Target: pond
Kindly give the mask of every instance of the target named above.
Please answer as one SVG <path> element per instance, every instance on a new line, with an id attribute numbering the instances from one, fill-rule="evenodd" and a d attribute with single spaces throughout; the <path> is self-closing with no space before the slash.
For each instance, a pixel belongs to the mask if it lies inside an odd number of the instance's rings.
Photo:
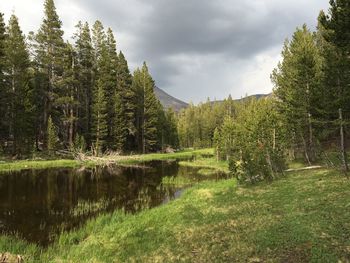
<path id="1" fill-rule="evenodd" d="M 42 246 L 50 244 L 61 231 L 67 231 L 78 227 L 89 219 L 102 213 L 111 212 L 122 209 L 129 214 L 161 205 L 178 197 L 188 185 L 205 179 L 216 180 L 221 178 L 225 175 L 218 173 L 204 176 L 199 173 L 199 168 L 184 167 L 179 165 L 176 161 L 149 162 L 142 167 L 124 167 L 116 166 L 70 169 L 66 168 L 35 170 L 28 170 L 0 174 L 0 234 L 14 235 Z M 184 185 L 170 182 L 179 182 L 186 181 Z M 174 179 L 178 178 L 183 180 L 169 180 L 169 178 Z"/>

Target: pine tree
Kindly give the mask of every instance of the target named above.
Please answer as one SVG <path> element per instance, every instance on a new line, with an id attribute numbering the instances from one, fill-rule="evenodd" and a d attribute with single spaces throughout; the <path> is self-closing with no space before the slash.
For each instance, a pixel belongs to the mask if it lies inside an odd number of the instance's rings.
<path id="1" fill-rule="evenodd" d="M 159 102 L 156 97 L 154 93 L 154 81 L 149 73 L 146 63 L 144 63 L 141 72 L 141 82 L 142 86 L 141 86 L 143 93 L 143 107 L 142 130 L 142 152 L 145 153 L 155 151 L 157 148 L 157 128 L 159 119 Z"/>
<path id="2" fill-rule="evenodd" d="M 288 125 L 290 126 L 290 137 L 295 139 L 295 143 L 299 143 L 304 146 L 305 157 L 310 162 L 315 159 L 315 154 L 314 143 L 315 138 L 313 120 L 318 115 L 318 109 L 322 108 L 320 102 L 321 58 L 316 43 L 315 37 L 307 28 L 305 24 L 302 29 L 297 29 L 291 42 L 286 42 L 283 52 L 282 51 L 283 61 L 279 65 L 277 69 L 273 72 L 272 77 L 275 87 L 274 93 L 278 97 L 279 101 L 280 112 L 286 116 Z"/>
<path id="3" fill-rule="evenodd" d="M 8 136 L 8 127 L 6 119 L 8 112 L 7 101 L 8 103 L 8 93 L 6 89 L 5 90 L 4 74 L 4 70 L 5 64 L 4 66 L 5 56 L 5 40 L 6 42 L 5 25 L 3 15 L 4 14 L 0 13 L 0 112 L 2 117 L 0 119 L 0 152 L 2 149 L 2 147 L 5 140 Z"/>
<path id="4" fill-rule="evenodd" d="M 121 96 L 120 96 L 119 92 L 116 92 L 115 97 L 115 106 L 114 127 L 114 131 L 113 129 L 114 135 L 114 142 L 116 150 L 120 151 L 124 151 L 125 149 L 128 131 L 125 115 L 125 112 L 124 105 L 122 102 Z"/>
<path id="5" fill-rule="evenodd" d="M 106 144 L 106 140 L 107 136 L 110 131 L 108 125 L 109 122 L 108 117 L 108 113 L 106 92 L 109 82 L 109 73 L 110 75 L 108 64 L 109 66 L 109 55 L 106 36 L 103 25 L 100 21 L 96 21 L 93 26 L 93 34 L 92 38 L 95 56 L 94 55 L 95 66 L 94 70 L 95 76 L 95 80 L 93 94 L 92 117 L 92 130 L 94 145 L 95 150 L 97 155 L 101 153 L 104 149 Z"/>
<path id="6" fill-rule="evenodd" d="M 30 97 L 31 89 L 29 82 L 31 77 L 29 70 L 30 64 L 29 55 L 24 35 L 22 33 L 16 16 L 12 14 L 7 29 L 7 36 L 5 50 L 5 56 L 4 63 L 5 67 L 6 83 L 7 88 L 5 88 L 9 94 L 8 100 L 9 106 L 9 114 L 8 119 L 10 136 L 13 138 L 13 154 L 19 153 L 23 150 L 31 150 L 24 146 L 33 144 L 33 133 L 31 105 L 32 102 Z"/>
<path id="7" fill-rule="evenodd" d="M 322 11 L 319 17 L 319 25 L 318 29 L 324 44 L 322 54 L 325 60 L 325 65 L 324 70 L 325 74 L 324 83 L 324 89 L 331 91 L 327 94 L 329 98 L 327 104 L 332 105 L 331 111 L 336 113 L 340 107 L 345 111 L 350 111 L 350 106 L 349 102 L 350 98 L 350 48 L 350 6 L 348 0 L 331 0 L 329 5 L 331 5 L 328 16 Z"/>
<path id="8" fill-rule="evenodd" d="M 177 127 L 177 122 L 176 115 L 172 108 L 167 108 L 169 109 L 165 112 L 166 122 L 166 126 L 165 130 L 166 134 L 166 143 L 174 148 L 178 148 L 179 146 L 179 139 Z"/>
<path id="9" fill-rule="evenodd" d="M 70 148 L 72 148 L 74 143 L 75 129 L 75 125 L 77 117 L 77 110 L 76 110 L 78 102 L 77 86 L 76 73 L 76 55 L 73 46 L 68 42 L 66 42 L 62 60 L 63 72 L 62 78 L 59 83 L 60 89 L 58 95 L 59 95 L 55 102 L 55 106 L 60 110 L 60 124 L 62 132 L 62 136 L 65 143 Z"/>
<path id="10" fill-rule="evenodd" d="M 76 78 L 78 82 L 78 90 L 77 94 L 79 103 L 77 111 L 78 111 L 78 116 L 77 131 L 84 139 L 89 147 L 91 144 L 91 119 L 92 95 L 94 84 L 95 79 L 94 66 L 94 51 L 92 45 L 92 41 L 91 37 L 90 30 L 88 23 L 82 24 L 80 21 L 77 26 L 77 31 L 75 34 L 75 38 L 76 64 Z"/>
<path id="11" fill-rule="evenodd" d="M 44 83 L 39 84 L 43 89 L 44 98 L 43 117 L 43 122 L 44 144 L 45 145 L 47 141 L 47 134 L 46 134 L 49 115 L 54 114 L 54 108 L 55 101 L 59 96 L 60 87 L 59 83 L 63 73 L 63 63 L 62 59 L 65 45 L 63 39 L 62 23 L 56 11 L 56 8 L 53 0 L 45 0 L 44 7 L 44 17 L 43 22 L 38 32 L 35 37 L 36 44 L 35 47 L 35 61 L 38 68 L 38 74 L 40 74 L 40 81 Z"/>
<path id="12" fill-rule="evenodd" d="M 107 134 L 106 139 L 107 143 L 107 147 L 112 148 L 115 146 L 114 135 L 113 129 L 114 129 L 115 110 L 116 110 L 115 102 L 117 89 L 117 75 L 118 59 L 118 55 L 116 49 L 116 43 L 115 38 L 111 29 L 112 28 L 108 28 L 106 36 L 106 40 L 107 56 L 105 57 L 106 69 L 104 73 L 105 85 L 104 83 L 105 88 L 105 92 L 107 103 Z"/>
<path id="13" fill-rule="evenodd" d="M 157 146 L 156 144 L 157 149 L 161 149 L 162 153 L 163 152 L 165 151 L 168 144 L 169 138 L 169 131 L 168 120 L 165 112 L 159 100 L 157 100 L 157 106 L 158 110 L 157 117 L 157 127 L 156 125 L 157 133 Z"/>
<path id="14" fill-rule="evenodd" d="M 145 153 L 154 151 L 158 150 L 161 143 L 159 140 L 159 130 L 158 132 L 160 117 L 160 106 L 159 102 L 154 93 L 154 81 L 149 73 L 146 63 L 144 63 L 142 69 L 135 70 L 133 78 L 133 82 L 132 86 L 136 93 L 137 102 L 138 102 L 136 111 L 135 120 L 135 125 L 137 129 L 137 136 L 136 136 L 138 148 L 139 152 Z"/>
<path id="15" fill-rule="evenodd" d="M 127 133 L 121 133 L 126 136 L 125 141 L 126 145 L 123 146 L 127 150 L 132 150 L 133 146 L 134 137 L 136 132 L 135 121 L 135 115 L 137 106 L 136 95 L 134 88 L 133 90 L 132 81 L 132 76 L 130 73 L 127 62 L 122 52 L 120 52 L 118 56 L 117 75 L 117 89 L 116 91 L 120 99 L 121 106 L 118 108 L 124 112 L 119 112 L 120 121 L 124 123 Z M 116 101 L 117 108 L 118 106 Z"/>
<path id="16" fill-rule="evenodd" d="M 105 144 L 105 139 L 107 134 L 106 107 L 106 100 L 104 90 L 101 80 L 98 80 L 95 88 L 94 89 L 93 97 L 92 118 L 93 147 L 94 152 L 97 156 L 101 154 L 104 148 Z"/>

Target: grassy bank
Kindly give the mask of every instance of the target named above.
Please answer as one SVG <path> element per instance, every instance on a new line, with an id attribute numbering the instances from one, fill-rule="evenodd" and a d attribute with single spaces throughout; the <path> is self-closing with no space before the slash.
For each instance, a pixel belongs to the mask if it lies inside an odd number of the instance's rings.
<path id="1" fill-rule="evenodd" d="M 202 183 L 186 191 L 181 198 L 161 207 L 146 211 L 134 216 L 117 213 L 100 217 L 90 222 L 77 232 L 62 235 L 57 243 L 42 254 L 31 246 L 17 245 L 0 238 L 0 250 L 23 254 L 30 253 L 41 262 L 173 262 L 181 261 L 194 262 L 337 262 L 350 260 L 350 181 L 335 171 L 317 170 L 291 173 L 285 177 L 272 183 L 246 187 L 237 187 L 235 180 Z"/>
<path id="2" fill-rule="evenodd" d="M 80 167 L 81 163 L 75 160 L 66 160 L 62 159 L 64 160 L 32 160 L 14 161 L 0 162 L 0 172 L 13 171 L 17 171 L 25 169 L 36 169 L 55 168 L 60 168 L 64 167 L 69 168 Z"/>
<path id="3" fill-rule="evenodd" d="M 195 159 L 192 161 L 180 161 L 179 164 L 183 166 L 188 166 L 192 167 L 205 168 L 217 170 L 227 173 L 229 172 L 228 165 L 226 161 L 217 161 L 214 157 L 208 158 L 203 157 L 199 156 L 199 157 Z"/>
<path id="4" fill-rule="evenodd" d="M 195 158 L 193 159 L 202 158 L 201 156 L 210 155 L 213 153 L 213 149 L 208 148 L 210 149 L 201 149 L 197 150 L 187 149 L 182 151 L 171 153 L 156 153 L 136 155 L 122 156 L 104 156 L 103 159 L 108 160 L 115 161 L 116 163 L 123 164 L 136 164 L 144 162 L 153 161 L 171 160 L 178 159 L 176 160 Z"/>
<path id="5" fill-rule="evenodd" d="M 108 155 L 97 158 L 92 158 L 85 161 L 71 160 L 33 160 L 11 161 L 8 160 L 4 161 L 0 161 L 0 172 L 13 171 L 17 171 L 25 169 L 34 169 L 57 168 L 73 168 L 86 165 L 84 166 L 102 165 L 108 163 L 114 163 L 122 165 L 130 165 L 137 164 L 150 161 L 161 160 L 182 159 L 186 159 L 194 157 L 202 158 L 200 156 L 212 153 L 212 149 L 202 149 L 200 150 L 186 150 L 173 153 L 166 153 L 168 154 L 161 153 L 138 155 L 128 155 L 124 156 L 112 155 Z"/>

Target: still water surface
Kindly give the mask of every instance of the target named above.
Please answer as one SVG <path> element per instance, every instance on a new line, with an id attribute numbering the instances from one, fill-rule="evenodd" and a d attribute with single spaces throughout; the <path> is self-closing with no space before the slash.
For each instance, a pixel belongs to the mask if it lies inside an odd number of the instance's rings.
<path id="1" fill-rule="evenodd" d="M 152 162 L 145 164 L 147 168 L 129 168 L 117 166 L 73 169 L 59 169 L 27 170 L 0 174 L 0 230 L 1 234 L 15 235 L 40 245 L 46 246 L 54 240 L 58 233 L 64 230 L 70 230 L 78 227 L 89 219 L 103 213 L 122 209 L 126 212 L 133 213 L 163 204 L 179 196 L 185 187 L 171 185 L 163 185 L 161 180 L 165 177 L 186 177 L 195 183 L 204 179 L 198 172 L 198 168 L 183 167 L 174 162 Z M 223 174 L 214 174 L 210 179 L 220 179 Z"/>

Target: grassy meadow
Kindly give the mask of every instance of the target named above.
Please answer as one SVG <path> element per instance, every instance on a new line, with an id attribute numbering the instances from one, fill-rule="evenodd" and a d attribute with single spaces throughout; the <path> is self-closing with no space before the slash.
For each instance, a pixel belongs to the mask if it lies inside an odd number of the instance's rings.
<path id="1" fill-rule="evenodd" d="M 251 186 L 237 186 L 235 179 L 201 183 L 189 189 L 178 199 L 160 207 L 142 212 L 136 215 L 126 215 L 120 212 L 102 216 L 90 221 L 86 226 L 74 232 L 62 234 L 57 242 L 46 250 L 42 250 L 33 246 L 4 237 L 0 238 L 0 251 L 7 251 L 26 256 L 28 262 L 188 262 L 348 262 L 350 258 L 350 181 L 336 171 L 323 169 L 289 173 L 284 177 L 271 183 L 263 183 Z"/>

